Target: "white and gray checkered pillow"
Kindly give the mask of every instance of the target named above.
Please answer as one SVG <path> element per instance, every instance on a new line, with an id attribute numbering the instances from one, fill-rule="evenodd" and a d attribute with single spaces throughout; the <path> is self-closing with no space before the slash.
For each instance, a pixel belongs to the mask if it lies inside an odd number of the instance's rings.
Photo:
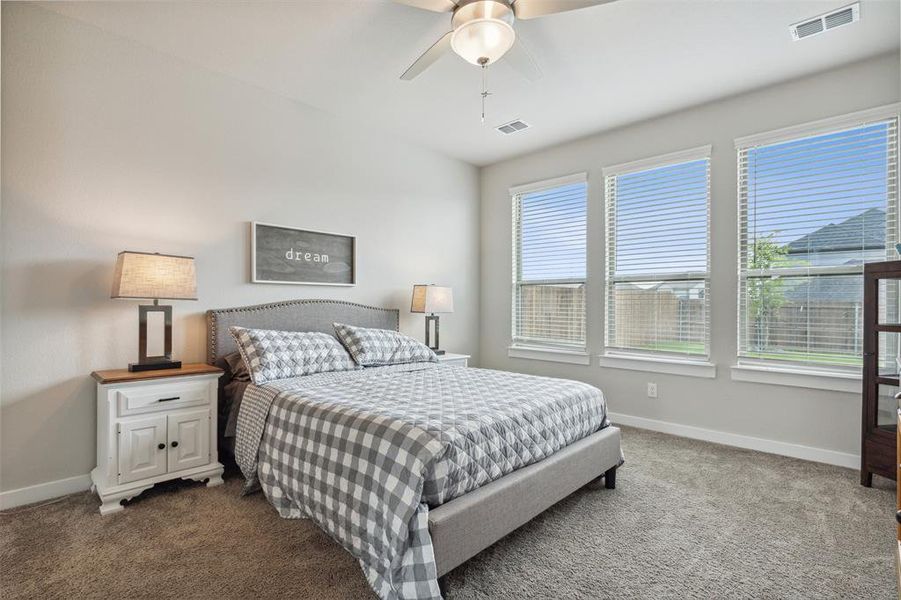
<path id="1" fill-rule="evenodd" d="M 431 349 L 414 339 L 395 331 L 380 329 L 358 327 L 334 322 L 335 331 L 338 338 L 356 362 L 360 365 L 366 367 L 422 362 L 437 362 L 437 356 Z"/>
<path id="2" fill-rule="evenodd" d="M 357 365 L 345 349 L 334 336 L 320 332 L 295 332 L 244 328 L 233 326 L 228 329 L 235 340 L 254 384 L 260 385 L 269 381 L 331 371 L 342 371 L 358 369 Z"/>

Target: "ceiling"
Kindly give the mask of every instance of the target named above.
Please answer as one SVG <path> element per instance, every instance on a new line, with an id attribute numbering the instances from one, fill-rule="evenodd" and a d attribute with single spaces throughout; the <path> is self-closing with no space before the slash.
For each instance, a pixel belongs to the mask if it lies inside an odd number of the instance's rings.
<path id="1" fill-rule="evenodd" d="M 535 57 L 545 76 L 534 84 L 527 81 L 501 61 L 489 70 L 488 121 L 480 123 L 480 71 L 451 53 L 411 83 L 399 80 L 399 75 L 450 26 L 450 17 L 380 0 L 325 0 L 293 2 L 164 3 L 154 2 L 53 2 L 42 6 L 180 58 L 327 111 L 347 121 L 391 131 L 398 136 L 477 165 L 484 165 L 550 145 L 899 48 L 899 2 L 895 0 L 861 0 L 861 21 L 796 43 L 789 36 L 789 24 L 847 5 L 850 0 L 628 0 L 516 23 L 517 34 Z M 514 119 L 525 120 L 532 128 L 505 137 L 493 128 Z"/>

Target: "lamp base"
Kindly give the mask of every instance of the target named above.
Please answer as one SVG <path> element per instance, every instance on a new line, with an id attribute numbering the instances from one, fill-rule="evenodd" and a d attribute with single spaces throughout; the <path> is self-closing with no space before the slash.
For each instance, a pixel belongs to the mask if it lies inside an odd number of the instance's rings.
<path id="1" fill-rule="evenodd" d="M 139 372 L 155 370 L 172 369 L 180 369 L 182 365 L 182 361 L 163 360 L 158 361 L 133 363 L 128 364 L 128 371 L 133 372 Z"/>
<path id="2" fill-rule="evenodd" d="M 181 361 L 175 361 L 171 359 L 172 351 L 172 307 L 168 305 L 159 305 L 158 300 L 154 299 L 154 305 L 139 305 L 139 359 L 137 363 L 130 363 L 127 369 L 131 372 L 138 372 L 171 369 L 180 369 L 182 365 Z M 148 317 L 149 313 L 162 313 L 163 319 L 164 348 L 162 354 L 148 355 Z"/>
<path id="3" fill-rule="evenodd" d="M 439 345 L 439 316 L 434 314 L 428 314 L 425 319 L 425 344 L 437 355 L 442 355 L 446 352 L 438 349 Z M 430 323 L 434 323 L 434 345 L 432 345 L 430 332 Z"/>

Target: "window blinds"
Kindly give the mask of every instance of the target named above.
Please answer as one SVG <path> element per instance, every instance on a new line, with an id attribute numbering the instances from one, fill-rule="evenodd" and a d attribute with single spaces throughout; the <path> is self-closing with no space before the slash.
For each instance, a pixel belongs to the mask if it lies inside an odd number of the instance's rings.
<path id="1" fill-rule="evenodd" d="M 897 240 L 897 117 L 882 120 L 837 127 L 829 132 L 753 144 L 737 142 L 739 187 L 739 352 L 740 358 L 833 368 L 860 368 L 862 336 L 863 263 L 895 258 L 894 244 Z M 883 305 L 898 307 L 896 290 L 885 286 L 881 293 L 893 295 Z"/>
<path id="2" fill-rule="evenodd" d="M 585 319 L 586 241 L 586 208 L 587 184 L 582 176 L 573 181 L 547 187 L 533 186 L 527 191 L 514 191 L 513 198 L 514 265 L 513 342 L 530 345 L 545 345 L 584 350 L 586 344 Z"/>
<path id="3" fill-rule="evenodd" d="M 709 147 L 698 149 L 605 170 L 607 243 L 606 327 L 605 344 L 607 350 L 681 355 L 695 358 L 708 356 L 709 316 Z"/>

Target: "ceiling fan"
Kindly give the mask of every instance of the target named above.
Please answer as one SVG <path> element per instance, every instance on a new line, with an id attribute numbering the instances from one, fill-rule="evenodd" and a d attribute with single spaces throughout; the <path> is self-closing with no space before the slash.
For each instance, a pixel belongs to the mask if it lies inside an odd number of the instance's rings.
<path id="1" fill-rule="evenodd" d="M 484 68 L 505 56 L 507 63 L 531 81 L 538 80 L 542 74 L 531 56 L 517 40 L 513 26 L 516 19 L 532 19 L 552 14 L 605 4 L 615 0 L 394 0 L 395 2 L 438 13 L 452 13 L 452 30 L 444 35 L 427 50 L 399 77 L 407 81 L 414 79 L 434 63 L 450 49 L 468 62 Z M 489 93 L 483 90 L 483 98 Z"/>

